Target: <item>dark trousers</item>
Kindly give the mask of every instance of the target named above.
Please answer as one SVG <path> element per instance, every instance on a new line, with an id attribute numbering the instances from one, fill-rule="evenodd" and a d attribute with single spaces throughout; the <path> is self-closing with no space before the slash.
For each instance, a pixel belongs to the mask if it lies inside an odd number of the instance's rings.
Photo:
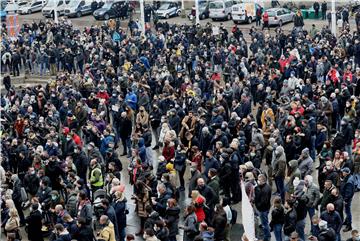
<path id="1" fill-rule="evenodd" d="M 275 186 L 276 184 L 277 192 L 279 193 L 283 203 L 284 203 L 285 199 L 285 194 L 284 181 L 284 177 L 278 176 L 279 177 L 275 177 Z"/>
<path id="2" fill-rule="evenodd" d="M 24 214 L 22 208 L 21 202 L 17 201 L 14 200 L 15 207 L 17 210 L 19 215 L 20 221 L 21 224 L 25 224 L 25 219 Z"/>

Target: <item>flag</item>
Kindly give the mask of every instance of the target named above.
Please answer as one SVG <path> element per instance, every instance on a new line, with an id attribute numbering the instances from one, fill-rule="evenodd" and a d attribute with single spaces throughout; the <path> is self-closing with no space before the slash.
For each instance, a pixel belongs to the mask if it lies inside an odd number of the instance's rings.
<path id="1" fill-rule="evenodd" d="M 243 181 L 241 181 L 242 201 L 242 221 L 244 228 L 244 232 L 249 241 L 253 241 L 256 240 L 255 231 L 254 215 L 254 211 L 245 190 L 245 186 Z"/>
<path id="2" fill-rule="evenodd" d="M 121 37 L 119 33 L 115 31 L 112 36 L 112 40 L 115 42 L 120 42 L 121 41 Z"/>

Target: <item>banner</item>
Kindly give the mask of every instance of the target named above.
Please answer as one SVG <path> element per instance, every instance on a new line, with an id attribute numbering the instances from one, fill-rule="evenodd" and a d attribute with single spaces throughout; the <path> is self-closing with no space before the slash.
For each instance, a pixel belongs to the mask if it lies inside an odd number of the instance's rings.
<path id="1" fill-rule="evenodd" d="M 243 181 L 241 181 L 242 201 L 242 221 L 244 228 L 244 232 L 249 241 L 253 241 L 256 240 L 255 231 L 254 215 L 254 211 L 245 190 L 245 186 Z"/>
<path id="2" fill-rule="evenodd" d="M 9 14 L 8 16 L 7 14 L 6 21 L 7 25 L 7 30 L 8 36 L 14 38 L 18 37 L 19 31 L 20 33 L 20 28 L 18 16 L 17 14 Z"/>

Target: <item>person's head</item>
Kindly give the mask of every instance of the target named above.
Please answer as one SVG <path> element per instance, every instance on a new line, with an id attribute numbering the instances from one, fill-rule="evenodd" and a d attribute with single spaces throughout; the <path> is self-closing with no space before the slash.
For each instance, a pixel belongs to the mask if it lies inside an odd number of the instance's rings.
<path id="1" fill-rule="evenodd" d="M 260 174 L 258 177 L 258 183 L 260 186 L 266 184 L 267 179 L 265 175 L 264 174 Z"/>
<path id="2" fill-rule="evenodd" d="M 79 201 L 83 201 L 86 200 L 87 196 L 85 192 L 84 191 L 80 191 L 78 194 L 78 199 Z"/>
<path id="3" fill-rule="evenodd" d="M 196 200 L 196 199 L 200 194 L 198 190 L 192 190 L 191 195 L 191 197 L 193 201 Z"/>
<path id="4" fill-rule="evenodd" d="M 11 199 L 6 199 L 5 202 L 5 206 L 10 209 L 13 208 L 15 208 L 15 205 L 13 200 Z"/>
<path id="5" fill-rule="evenodd" d="M 155 235 L 154 231 L 152 229 L 148 228 L 146 229 L 145 230 L 143 237 L 145 240 L 151 237 L 154 237 Z"/>
<path id="6" fill-rule="evenodd" d="M 60 204 L 59 204 L 55 206 L 55 212 L 58 216 L 61 212 L 63 212 L 64 209 L 62 205 Z"/>
<path id="7" fill-rule="evenodd" d="M 305 186 L 308 187 L 312 185 L 313 181 L 313 177 L 311 175 L 307 175 L 307 177 L 306 175 L 304 179 L 305 183 Z"/>
<path id="8" fill-rule="evenodd" d="M 126 237 L 126 241 L 130 241 L 135 240 L 135 236 L 132 234 L 127 234 Z"/>
<path id="9" fill-rule="evenodd" d="M 185 210 L 186 214 L 191 214 L 195 212 L 195 206 L 191 204 L 187 206 Z"/>
<path id="10" fill-rule="evenodd" d="M 332 181 L 330 180 L 325 180 L 324 187 L 327 191 L 328 190 L 332 187 Z"/>
<path id="11" fill-rule="evenodd" d="M 328 226 L 328 225 L 327 221 L 323 220 L 321 220 L 318 225 L 320 230 L 321 231 L 326 230 Z"/>
<path id="12" fill-rule="evenodd" d="M 107 225 L 109 221 L 109 220 L 108 216 L 104 215 L 103 214 L 100 218 L 100 224 L 103 225 Z"/>
<path id="13" fill-rule="evenodd" d="M 205 186 L 205 182 L 203 178 L 198 178 L 197 182 L 197 186 L 200 188 L 203 188 Z"/>
<path id="14" fill-rule="evenodd" d="M 347 167 L 346 167 L 342 169 L 341 170 L 342 176 L 345 177 L 346 177 L 351 174 L 351 170 Z"/>
<path id="15" fill-rule="evenodd" d="M 282 204 L 282 200 L 281 197 L 277 196 L 276 196 L 273 201 L 273 206 L 277 208 L 280 208 Z"/>
<path id="16" fill-rule="evenodd" d="M 358 230 L 354 229 L 353 229 L 351 233 L 352 240 L 355 241 L 360 241 L 360 234 Z"/>
<path id="17" fill-rule="evenodd" d="M 66 213 L 67 214 L 64 214 L 63 218 L 64 222 L 68 223 L 73 221 L 73 219 L 70 214 Z"/>
<path id="18" fill-rule="evenodd" d="M 290 241 L 298 241 L 299 240 L 299 236 L 297 232 L 292 232 L 290 236 Z"/>
<path id="19" fill-rule="evenodd" d="M 203 222 L 201 222 L 199 226 L 199 230 L 200 232 L 207 231 L 208 230 L 208 226 L 204 220 Z"/>
<path id="20" fill-rule="evenodd" d="M 55 225 L 54 228 L 57 234 L 64 232 L 65 229 L 63 225 L 59 223 Z"/>
<path id="21" fill-rule="evenodd" d="M 17 209 L 14 207 L 12 208 L 10 208 L 9 212 L 9 216 L 13 218 L 19 217 Z"/>
<path id="22" fill-rule="evenodd" d="M 326 208 L 327 212 L 331 213 L 332 212 L 336 209 L 335 208 L 334 204 L 330 203 L 328 204 L 327 204 Z"/>
<path id="23" fill-rule="evenodd" d="M 208 177 L 211 178 L 215 177 L 217 174 L 217 170 L 214 168 L 210 168 L 208 172 Z"/>
<path id="24" fill-rule="evenodd" d="M 165 184 L 161 183 L 159 183 L 157 187 L 158 192 L 161 194 L 165 193 L 166 189 L 166 188 Z"/>

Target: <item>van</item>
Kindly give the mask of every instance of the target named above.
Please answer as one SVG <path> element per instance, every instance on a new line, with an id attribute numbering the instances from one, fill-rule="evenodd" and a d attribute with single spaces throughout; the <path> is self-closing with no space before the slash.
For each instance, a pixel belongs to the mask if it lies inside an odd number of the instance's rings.
<path id="1" fill-rule="evenodd" d="M 57 12 L 57 16 L 61 16 L 64 15 L 66 5 L 71 2 L 69 1 L 71 0 L 49 0 L 42 10 L 42 13 L 44 17 L 49 17 L 54 18 L 55 12 L 55 11 Z"/>
<path id="2" fill-rule="evenodd" d="M 256 19 L 256 14 L 257 10 L 262 8 L 262 6 L 257 3 L 251 2 L 244 2 L 242 3 L 237 4 L 233 6 L 232 7 L 232 18 L 234 23 L 238 23 L 243 22 L 249 23 L 249 24 Z"/>
<path id="3" fill-rule="evenodd" d="M 65 15 L 69 17 L 80 17 L 86 15 L 92 14 L 92 10 L 91 5 L 93 1 L 94 0 L 72 0 L 65 8 Z"/>
<path id="4" fill-rule="evenodd" d="M 114 2 L 107 2 L 99 8 L 93 12 L 93 15 L 96 20 L 107 20 L 115 18 L 122 18 L 127 17 L 129 6 L 129 5 L 128 1 L 116 1 Z"/>
<path id="5" fill-rule="evenodd" d="M 209 17 L 214 21 L 220 19 L 225 19 L 230 20 L 231 18 L 232 6 L 236 3 L 232 0 L 214 0 L 216 1 L 211 1 L 209 4 Z"/>

